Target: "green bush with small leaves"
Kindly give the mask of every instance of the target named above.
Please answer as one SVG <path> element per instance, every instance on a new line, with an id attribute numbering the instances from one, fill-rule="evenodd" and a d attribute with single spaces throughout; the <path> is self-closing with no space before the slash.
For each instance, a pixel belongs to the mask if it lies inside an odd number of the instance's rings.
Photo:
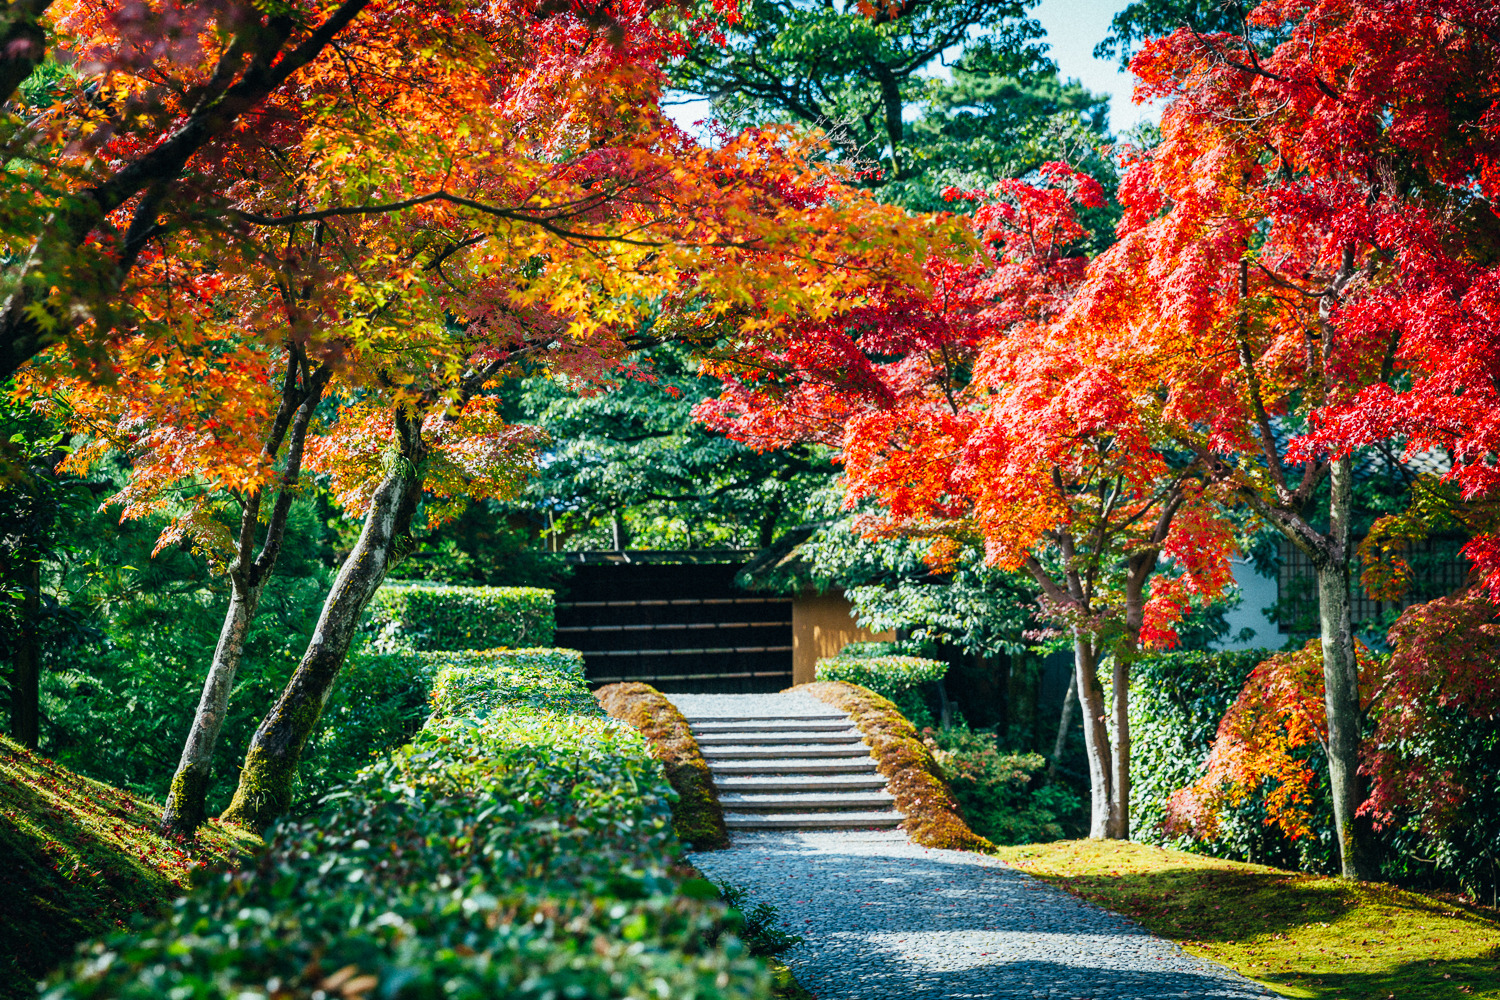
<path id="1" fill-rule="evenodd" d="M 427 652 L 416 656 L 433 674 L 434 713 L 411 742 L 364 769 L 304 814 L 281 821 L 267 835 L 268 847 L 242 869 L 209 875 L 156 927 L 115 935 L 52 978 L 45 999 L 315 996 L 403 1000 L 490 996 L 534 1000 L 663 997 L 703 1000 L 767 1000 L 771 986 L 766 967 L 739 939 L 744 919 L 724 905 L 711 883 L 674 874 L 681 848 L 672 831 L 673 791 L 638 731 L 605 715 L 585 688 L 580 655 L 563 649 Z"/>
<path id="2" fill-rule="evenodd" d="M 932 720 L 923 692 L 923 686 L 940 682 L 950 666 L 944 661 L 907 655 L 851 655 L 847 646 L 838 656 L 819 660 L 815 667 L 815 680 L 819 682 L 844 682 L 866 688 L 891 701 L 918 728 L 931 724 Z"/>
<path id="3" fill-rule="evenodd" d="M 583 682 L 583 655 L 576 650 L 543 648 L 470 651 L 447 651 L 419 654 L 434 671 L 431 701 L 434 715 L 442 717 L 461 715 L 483 718 L 495 711 L 524 706 L 539 710 L 584 715 L 596 714 L 597 706 Z"/>
<path id="4" fill-rule="evenodd" d="M 550 647 L 555 637 L 555 600 L 553 591 L 538 588 L 431 586 L 406 584 L 382 586 L 368 608 L 363 629 L 374 648 L 383 651 L 418 651 L 490 649 L 502 647 Z"/>
<path id="5" fill-rule="evenodd" d="M 923 735 L 974 832 L 1001 846 L 1063 840 L 1068 829 L 1083 812 L 1083 801 L 1065 783 L 1048 781 L 1042 773 L 1047 762 L 1040 754 L 1002 749 L 994 732 L 972 729 L 962 723 L 946 729 L 926 729 Z"/>

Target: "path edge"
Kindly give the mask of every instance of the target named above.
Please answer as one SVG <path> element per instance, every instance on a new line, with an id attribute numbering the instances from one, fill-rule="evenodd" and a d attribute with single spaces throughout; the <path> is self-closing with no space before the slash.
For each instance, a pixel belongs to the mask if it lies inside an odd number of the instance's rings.
<path id="1" fill-rule="evenodd" d="M 668 698 L 651 685 L 638 682 L 623 682 L 603 686 L 593 692 L 594 698 L 608 715 L 630 725 L 642 733 L 654 758 L 661 762 L 666 778 L 678 795 L 678 801 L 672 804 L 673 826 L 679 839 L 696 851 L 717 850 L 729 847 L 729 836 L 712 774 L 685 717 Z"/>
<path id="2" fill-rule="evenodd" d="M 841 681 L 800 684 L 783 693 L 803 693 L 847 713 L 870 745 L 879 773 L 887 779 L 887 786 L 905 820 L 899 825 L 911 841 L 923 847 L 993 853 L 996 845 L 975 833 L 967 824 L 937 762 L 912 725 L 889 700 L 864 687 Z"/>

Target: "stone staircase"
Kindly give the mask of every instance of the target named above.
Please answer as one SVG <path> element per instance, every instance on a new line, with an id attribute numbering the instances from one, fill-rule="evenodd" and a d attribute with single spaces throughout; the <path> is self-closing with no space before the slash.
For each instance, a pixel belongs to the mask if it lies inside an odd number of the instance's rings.
<path id="1" fill-rule="evenodd" d="M 686 714 L 690 727 L 711 770 L 730 831 L 894 828 L 903 820 L 858 731 L 848 716 L 830 709 L 825 713 L 776 716 L 716 714 Z"/>

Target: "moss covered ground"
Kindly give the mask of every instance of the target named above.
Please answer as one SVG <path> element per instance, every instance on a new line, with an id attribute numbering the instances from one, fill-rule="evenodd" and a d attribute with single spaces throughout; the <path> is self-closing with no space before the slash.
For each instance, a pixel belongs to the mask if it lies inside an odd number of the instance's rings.
<path id="1" fill-rule="evenodd" d="M 625 722 L 640 731 L 650 745 L 652 756 L 661 761 L 665 775 L 679 797 L 672 807 L 674 828 L 679 839 L 697 850 L 718 850 L 729 846 L 728 832 L 711 772 L 686 719 L 669 700 L 653 687 L 644 683 L 626 682 L 604 686 L 594 692 L 594 698 L 610 716 Z"/>
<path id="2" fill-rule="evenodd" d="M 1138 922 L 1155 933 L 1180 943 L 1190 953 L 1222 963 L 1288 997 L 1328 1000 L 1463 1000 L 1467 998 L 1500 998 L 1500 912 L 1445 899 L 1431 898 L 1386 886 L 1304 874 L 1131 843 L 1096 841 L 1066 841 L 997 849 L 998 856 L 1028 873 Z"/>
<path id="3" fill-rule="evenodd" d="M 887 779 L 887 789 L 895 799 L 895 808 L 907 817 L 900 827 L 914 843 L 927 847 L 961 850 L 990 851 L 995 845 L 974 833 L 966 822 L 937 762 L 914 728 L 891 701 L 866 688 L 840 681 L 803 684 L 788 690 L 804 693 L 849 714 L 869 745 L 879 773 Z"/>
<path id="4" fill-rule="evenodd" d="M 193 841 L 166 836 L 157 829 L 162 805 L 76 774 L 0 735 L 0 919 L 0 999 L 31 994 L 33 982 L 69 956 L 76 944 L 127 924 L 136 915 L 155 915 L 187 888 L 194 869 L 234 858 L 257 841 L 241 833 L 210 822 Z"/>

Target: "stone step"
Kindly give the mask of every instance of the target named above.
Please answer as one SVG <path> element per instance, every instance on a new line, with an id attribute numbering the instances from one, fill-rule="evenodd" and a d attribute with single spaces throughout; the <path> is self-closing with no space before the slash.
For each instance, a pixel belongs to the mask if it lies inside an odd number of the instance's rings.
<path id="1" fill-rule="evenodd" d="M 725 813 L 725 825 L 732 830 L 787 830 L 895 828 L 904 818 L 901 814 L 893 811 L 871 811 L 865 812 L 831 813 L 783 813 L 777 814 Z"/>
<path id="2" fill-rule="evenodd" d="M 721 796 L 732 794 L 767 794 L 784 793 L 866 791 L 884 791 L 887 779 L 877 773 L 823 774 L 805 774 L 784 776 L 766 775 L 735 776 L 719 772 L 714 775 L 714 783 Z"/>
<path id="3" fill-rule="evenodd" d="M 804 758 L 763 758 L 710 761 L 710 768 L 716 783 L 720 780 L 720 776 L 769 775 L 812 775 L 823 774 L 876 773 L 876 762 L 867 755 L 861 758 L 810 759 Z"/>
<path id="4" fill-rule="evenodd" d="M 720 802 L 726 814 L 846 811 L 885 811 L 891 809 L 895 801 L 891 795 L 883 791 L 866 792 L 829 792 L 778 794 L 725 794 L 720 796 Z"/>
<path id="5" fill-rule="evenodd" d="M 841 743 L 832 745 L 797 744 L 777 747 L 776 750 L 804 759 L 850 757 L 868 757 L 870 748 L 863 743 Z M 714 745 L 699 747 L 703 757 L 711 763 L 716 760 L 751 759 L 765 758 L 769 749 L 763 746 L 736 744 L 724 746 Z"/>
<path id="6" fill-rule="evenodd" d="M 757 721 L 709 722 L 692 724 L 691 728 L 695 735 L 742 732 L 841 732 L 853 728 L 847 716 L 836 719 L 824 721 Z"/>
<path id="7" fill-rule="evenodd" d="M 762 746 L 771 745 L 789 745 L 844 744 L 860 739 L 859 731 L 851 729 L 825 733 L 785 732 L 694 733 L 700 747 L 744 745 Z"/>
<path id="8" fill-rule="evenodd" d="M 692 725 L 703 723 L 788 723 L 843 721 L 847 724 L 849 716 L 844 713 L 828 713 L 830 714 L 786 715 L 771 716 L 755 715 L 736 716 L 732 715 L 685 715 L 686 720 Z"/>

